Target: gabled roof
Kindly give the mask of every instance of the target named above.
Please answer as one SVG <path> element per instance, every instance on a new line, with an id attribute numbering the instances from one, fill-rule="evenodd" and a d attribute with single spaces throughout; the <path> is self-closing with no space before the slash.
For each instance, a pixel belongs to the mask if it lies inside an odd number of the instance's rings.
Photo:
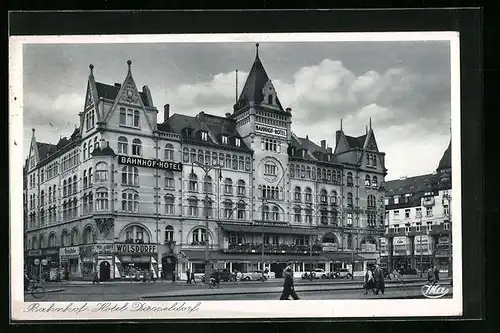
<path id="1" fill-rule="evenodd" d="M 363 149 L 366 140 L 367 134 L 358 137 L 347 136 L 345 136 L 350 149 Z"/>
<path id="2" fill-rule="evenodd" d="M 338 162 L 335 156 L 330 150 L 323 148 L 310 140 L 307 136 L 304 138 L 299 137 L 292 132 L 292 142 L 290 143 L 288 152 L 289 156 L 298 158 L 308 160 L 312 162 L 317 162 L 334 163 Z M 328 154 L 331 154 L 331 159 L 329 162 L 326 158 Z M 307 152 L 304 157 L 302 150 L 306 150 Z M 295 149 L 295 151 L 292 150 Z"/>
<path id="3" fill-rule="evenodd" d="M 386 190 L 386 194 L 393 195 L 402 195 L 411 193 L 413 194 L 422 192 L 429 191 L 435 188 L 436 184 L 436 175 L 432 174 L 427 174 L 401 179 L 387 181 L 383 184 Z"/>
<path id="4" fill-rule="evenodd" d="M 234 107 L 235 110 L 239 110 L 246 106 L 251 102 L 258 104 L 262 102 L 264 98 L 263 92 L 262 92 L 266 84 L 270 80 L 267 74 L 259 57 L 258 50 L 258 43 L 257 47 L 256 56 L 254 62 L 248 75 L 247 79 L 238 99 Z M 284 110 L 277 96 L 276 98 L 276 102 L 281 110 Z"/>
<path id="5" fill-rule="evenodd" d="M 110 85 L 98 82 L 96 82 L 97 93 L 99 98 L 103 98 L 111 100 L 115 100 L 117 96 L 120 89 L 121 88 L 114 85 Z M 145 106 L 153 106 L 148 104 L 148 100 L 145 93 L 141 92 L 139 92 L 142 101 Z"/>
<path id="6" fill-rule="evenodd" d="M 42 160 L 48 156 L 53 154 L 54 153 L 59 149 L 59 145 L 54 145 L 47 143 L 37 142 L 38 153 L 39 155 L 40 160 Z"/>
<path id="7" fill-rule="evenodd" d="M 451 140 L 441 159 L 438 166 L 437 170 L 447 169 L 451 169 Z"/>

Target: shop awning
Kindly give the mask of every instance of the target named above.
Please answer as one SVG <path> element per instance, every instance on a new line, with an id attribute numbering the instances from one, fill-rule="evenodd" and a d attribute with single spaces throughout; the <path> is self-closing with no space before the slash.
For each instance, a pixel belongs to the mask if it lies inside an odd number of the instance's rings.
<path id="1" fill-rule="evenodd" d="M 327 261 L 333 261 L 331 262 L 340 261 L 344 261 L 351 262 L 354 258 L 354 261 L 365 261 L 365 259 L 361 256 L 356 254 L 352 255 L 352 253 L 346 252 L 332 252 L 330 253 L 322 253 L 322 256 L 325 257 Z"/>
<path id="2" fill-rule="evenodd" d="M 316 255 L 312 256 L 306 255 L 282 254 L 284 255 L 276 254 L 264 254 L 264 257 L 260 254 L 227 253 L 215 251 L 211 251 L 210 258 L 213 261 L 222 261 L 245 262 L 261 262 L 263 257 L 265 262 L 304 262 L 331 261 L 330 259 L 322 255 L 320 256 Z M 205 251 L 189 250 L 182 250 L 183 254 L 190 260 L 205 260 Z"/>
<path id="3" fill-rule="evenodd" d="M 260 234 L 263 232 L 266 234 L 276 234 L 299 235 L 315 235 L 319 234 L 319 230 L 314 228 L 313 229 L 309 228 L 294 227 L 285 225 L 283 226 L 265 226 L 249 224 L 234 224 L 220 223 L 221 228 L 229 232 L 252 233 L 256 234 Z"/>

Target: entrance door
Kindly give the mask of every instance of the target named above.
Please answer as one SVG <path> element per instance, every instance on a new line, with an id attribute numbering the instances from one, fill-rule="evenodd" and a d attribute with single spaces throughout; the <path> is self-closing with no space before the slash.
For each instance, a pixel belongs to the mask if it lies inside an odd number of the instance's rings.
<path id="1" fill-rule="evenodd" d="M 275 278 L 283 278 L 283 272 L 287 265 L 285 264 L 287 263 L 275 263 L 271 264 L 271 271 L 275 273 Z"/>
<path id="2" fill-rule="evenodd" d="M 162 258 L 162 264 L 163 278 L 167 280 L 171 280 L 174 273 L 175 263 L 174 258 L 170 256 L 166 256 Z"/>
<path id="3" fill-rule="evenodd" d="M 100 263 L 100 281 L 106 281 L 110 280 L 110 263 L 106 261 L 104 261 Z"/>

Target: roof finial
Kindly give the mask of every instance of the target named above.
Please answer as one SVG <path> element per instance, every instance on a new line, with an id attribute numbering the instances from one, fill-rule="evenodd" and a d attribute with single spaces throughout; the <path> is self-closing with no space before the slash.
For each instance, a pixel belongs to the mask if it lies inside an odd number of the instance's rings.
<path id="1" fill-rule="evenodd" d="M 256 59 L 259 59 L 259 43 L 256 43 Z"/>
<path id="2" fill-rule="evenodd" d="M 132 61 L 130 60 L 127 61 L 129 72 L 131 69 L 131 67 Z"/>
<path id="3" fill-rule="evenodd" d="M 365 126 L 365 133 L 367 136 L 368 132 L 368 126 Z"/>
<path id="4" fill-rule="evenodd" d="M 372 120 L 370 116 L 369 121 L 369 127 L 371 131 L 372 128 Z"/>
<path id="5" fill-rule="evenodd" d="M 32 128 L 32 132 L 34 136 L 35 130 L 35 128 Z"/>
<path id="6" fill-rule="evenodd" d="M 342 131 L 343 130 L 343 126 L 342 117 L 340 120 L 340 131 Z"/>
<path id="7" fill-rule="evenodd" d="M 90 71 L 90 75 L 93 76 L 93 73 L 94 65 L 92 64 L 89 65 Z"/>

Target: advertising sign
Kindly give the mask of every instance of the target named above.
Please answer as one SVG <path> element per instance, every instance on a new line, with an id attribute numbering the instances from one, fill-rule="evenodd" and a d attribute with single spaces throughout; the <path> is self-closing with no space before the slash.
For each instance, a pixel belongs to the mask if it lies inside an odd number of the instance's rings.
<path id="1" fill-rule="evenodd" d="M 165 161 L 135 157 L 123 156 L 121 154 L 118 158 L 118 163 L 124 165 L 129 165 L 141 167 L 157 168 L 165 170 L 178 171 L 182 171 L 182 163 L 175 162 Z"/>
<path id="2" fill-rule="evenodd" d="M 79 256 L 80 252 L 80 248 L 77 246 L 74 246 L 70 247 L 60 248 L 59 252 L 60 256 Z"/>
<path id="3" fill-rule="evenodd" d="M 118 253 L 156 253 L 157 251 L 157 246 L 152 244 L 115 244 L 115 252 Z"/>
<path id="4" fill-rule="evenodd" d="M 28 256 L 41 256 L 42 254 L 42 250 L 29 250 L 28 252 Z"/>
<path id="5" fill-rule="evenodd" d="M 338 244 L 336 243 L 324 243 L 323 242 L 322 247 L 323 252 L 334 252 L 338 251 Z"/>
<path id="6" fill-rule="evenodd" d="M 113 248 L 114 244 L 110 243 L 106 244 L 95 244 L 94 247 L 94 252 L 98 254 L 112 254 L 113 252 Z"/>
<path id="7" fill-rule="evenodd" d="M 266 125 L 256 124 L 255 128 L 256 132 L 273 135 L 287 138 L 287 130 L 283 128 L 279 128 L 267 126 Z"/>

